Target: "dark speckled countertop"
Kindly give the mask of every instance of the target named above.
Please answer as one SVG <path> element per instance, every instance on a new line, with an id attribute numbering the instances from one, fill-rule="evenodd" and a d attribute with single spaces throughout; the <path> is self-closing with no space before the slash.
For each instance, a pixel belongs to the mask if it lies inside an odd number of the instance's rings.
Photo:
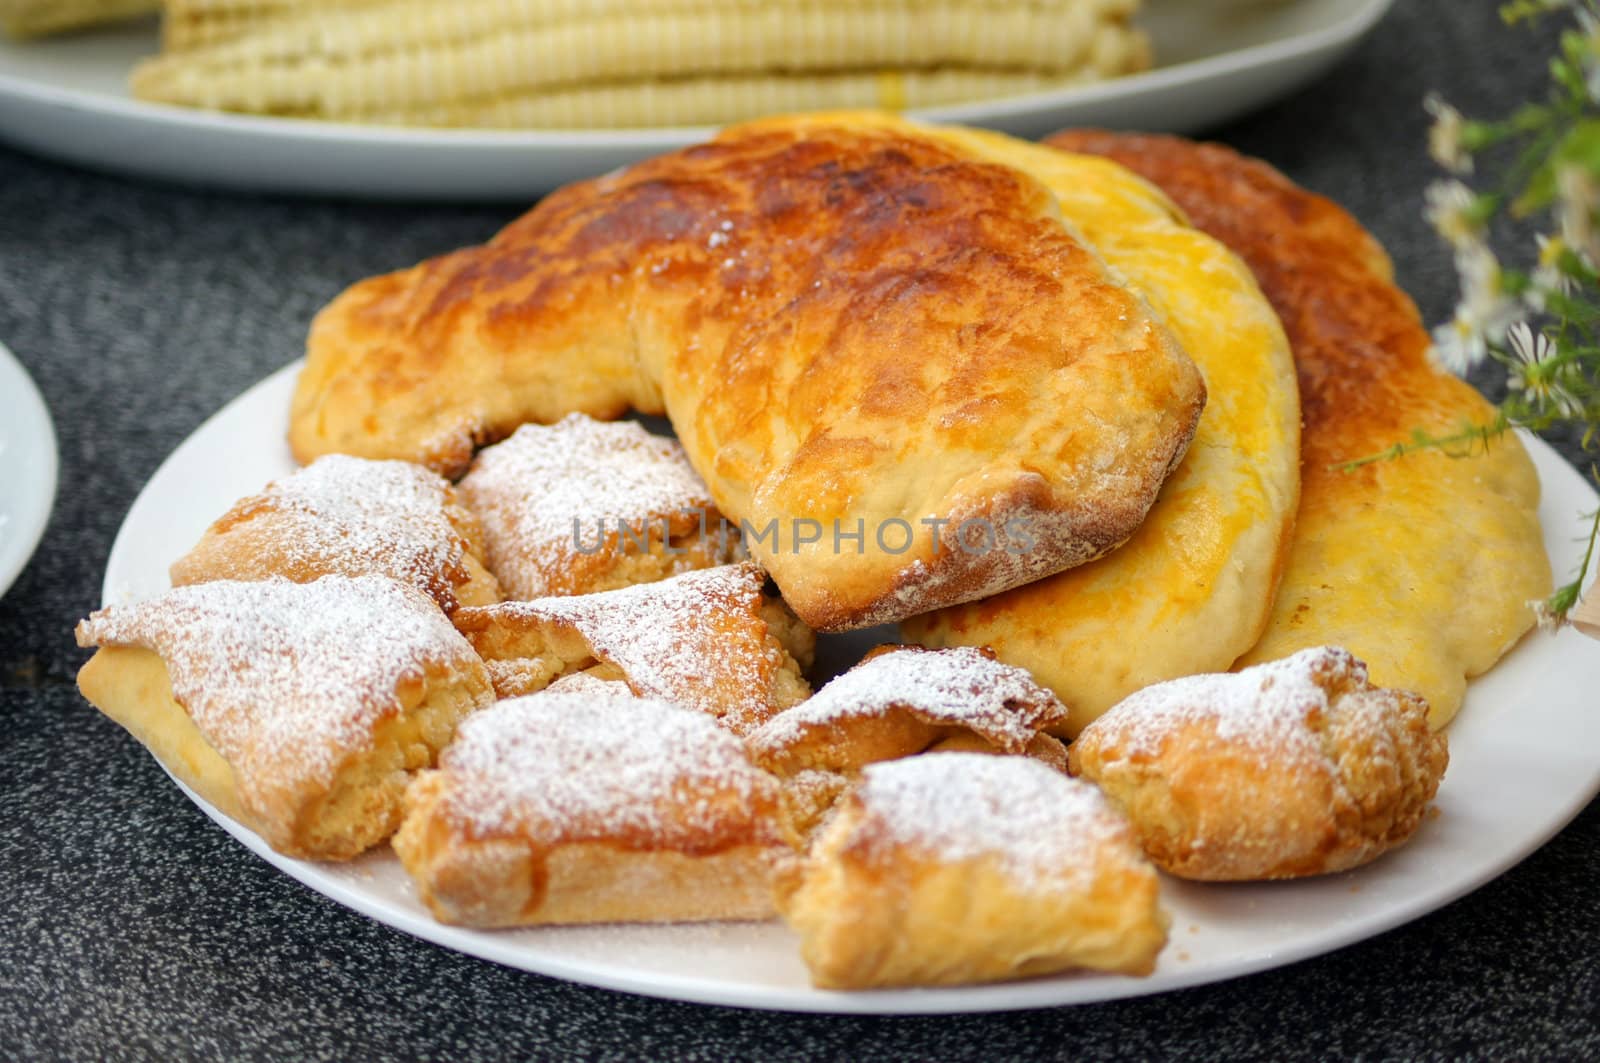
<path id="1" fill-rule="evenodd" d="M 369 205 L 224 195 L 90 174 L 0 148 L 0 337 L 30 370 L 48 401 L 60 435 L 63 483 L 40 550 L 0 606 L 0 1058 L 288 1057 L 328 1059 L 563 1055 L 584 1058 L 966 1058 L 1055 1057 L 1600 1059 L 1600 807 L 1593 806 L 1526 862 L 1468 897 L 1398 930 L 1321 958 L 1223 984 L 1114 1004 L 999 1015 L 887 1019 L 786 1016 L 683 1005 L 591 989 L 486 964 L 407 937 L 315 895 L 247 852 L 190 805 L 135 743 L 79 699 L 71 680 L 83 657 L 70 636 L 73 623 L 97 604 L 104 562 L 125 510 L 161 460 L 220 404 L 297 355 L 311 313 L 351 280 L 488 236 L 519 209 Z M 1292 98 L 1215 134 L 1345 203 L 1383 239 L 1430 320 L 1447 314 L 1455 294 L 1452 267 L 1419 216 L 1421 189 L 1434 173 L 1424 154 L 1423 92 L 1438 87 L 1469 112 L 1527 96 L 1542 79 L 1543 51 L 1500 33 L 1490 0 L 1402 0 L 1380 30 L 1333 74 Z"/>

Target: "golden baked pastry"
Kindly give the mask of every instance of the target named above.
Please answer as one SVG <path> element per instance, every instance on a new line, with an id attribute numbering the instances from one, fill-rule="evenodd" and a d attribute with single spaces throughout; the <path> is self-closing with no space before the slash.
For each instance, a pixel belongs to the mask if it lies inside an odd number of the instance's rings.
<path id="1" fill-rule="evenodd" d="M 1392 266 L 1380 245 L 1343 208 L 1297 186 L 1272 168 L 1223 148 L 1166 137 L 1073 132 L 1050 139 L 1059 147 L 1109 156 L 1157 183 L 1205 230 L 1229 245 L 1249 264 L 1284 323 L 1296 357 L 1304 417 L 1301 501 L 1287 566 L 1268 628 L 1239 663 L 1252 665 L 1316 645 L 1341 645 L 1368 663 L 1377 684 L 1415 690 L 1428 700 L 1434 727 L 1446 725 L 1460 707 L 1468 678 L 1489 669 L 1534 623 L 1528 603 L 1548 596 L 1552 580 L 1537 514 L 1539 479 L 1519 440 L 1509 435 L 1468 455 L 1422 452 L 1349 470 L 1343 464 L 1375 454 L 1419 429 L 1442 435 L 1491 420 L 1494 410 L 1471 386 L 1434 368 L 1426 355 L 1431 341 L 1410 298 L 1394 283 Z"/>
<path id="2" fill-rule="evenodd" d="M 494 699 L 484 665 L 426 594 L 378 575 L 352 578 L 334 575 L 303 584 L 277 579 L 254 582 L 220 581 L 176 589 L 149 601 L 101 609 L 77 626 L 78 645 L 100 647 L 78 674 L 83 696 L 140 740 L 170 772 L 213 806 L 256 832 L 281 854 L 312 859 L 346 860 L 384 839 L 399 826 L 403 793 L 412 772 L 431 765 L 464 716 Z"/>
<path id="3" fill-rule="evenodd" d="M 459 504 L 454 487 L 424 467 L 398 461 L 373 461 L 330 454 L 241 500 L 211 526 L 192 550 L 170 567 L 174 587 L 218 580 L 252 581 L 280 577 L 305 583 L 327 575 L 384 575 L 424 590 L 448 613 L 461 605 L 483 605 L 500 600 L 500 587 L 483 564 L 484 544 L 477 519 Z"/>
<path id="4" fill-rule="evenodd" d="M 992 597 L 910 619 L 902 625 L 907 639 L 928 645 L 988 645 L 1001 659 L 1028 669 L 1068 705 L 1072 714 L 1055 730 L 1068 736 L 1134 690 L 1175 676 L 1225 669 L 1258 639 L 1267 620 L 1287 552 L 1299 491 L 1300 415 L 1292 354 L 1276 315 L 1245 264 L 1219 242 L 1188 225 L 1168 199 L 1141 182 L 1129 182 L 1116 164 L 975 131 L 953 130 L 942 134 L 1025 169 L 1048 186 L 1079 229 L 1166 321 L 1206 378 L 1208 401 L 1187 456 L 1163 488 L 1147 519 L 1128 542 L 1103 559 Z"/>
<path id="5" fill-rule="evenodd" d="M 765 577 L 753 563 L 694 570 L 666 580 L 590 595 L 512 602 L 457 611 L 453 620 L 487 662 L 501 698 L 537 692 L 562 675 L 593 670 L 599 679 L 623 679 L 634 693 L 706 712 L 740 735 L 811 694 L 801 671 L 811 663 L 815 638 L 779 600 L 764 594 Z"/>
<path id="6" fill-rule="evenodd" d="M 417 460 L 451 474 L 465 469 L 475 445 L 502 438 L 526 421 L 550 422 L 574 411 L 611 419 L 629 408 L 667 414 L 721 512 L 746 526 L 745 543 L 807 625 L 824 631 L 864 626 L 995 593 L 1097 557 L 1131 535 L 1189 442 L 1205 398 L 1202 377 L 1154 312 L 1078 237 L 1049 190 L 1027 173 L 887 115 L 860 113 L 774 119 L 731 128 L 712 141 L 558 191 L 487 243 L 354 285 L 317 316 L 292 406 L 290 444 L 301 461 L 334 451 Z M 1101 167 L 1107 198 L 1143 184 L 1116 169 Z"/>
<path id="7" fill-rule="evenodd" d="M 480 452 L 458 488 L 463 500 L 483 524 L 487 561 L 508 598 L 525 600 L 554 595 L 585 594 L 658 580 L 687 570 L 729 563 L 737 552 L 737 533 L 726 530 L 708 492 L 675 440 L 653 435 L 634 422 L 603 423 L 575 413 L 551 426 L 524 425 L 506 440 Z"/>
<path id="8" fill-rule="evenodd" d="M 954 754 L 908 758 L 870 766 L 819 835 L 803 863 L 781 871 L 776 889 L 779 911 L 801 938 L 801 951 L 817 987 L 841 989 L 988 982 L 1082 968 L 1148 975 L 1166 939 L 1167 918 L 1160 908 L 1158 875 L 1137 848 L 1128 825 L 1093 786 L 1068 778 L 1028 758 Z"/>
<path id="9" fill-rule="evenodd" d="M 989 652 L 972 648 L 937 650 L 891 646 L 878 648 L 857 666 L 833 679 L 809 699 L 777 715 L 746 737 L 753 762 L 784 780 L 787 821 L 801 838 L 812 831 L 866 764 L 929 752 L 957 751 L 1031 755 L 1064 771 L 1067 756 L 1059 741 L 1041 731 L 1065 718 L 1066 707 L 1021 669 L 997 662 Z"/>
<path id="10" fill-rule="evenodd" d="M 749 764 L 739 741 L 699 713 L 643 698 L 548 692 L 499 703 L 466 721 L 436 770 L 420 774 L 407 793 L 407 813 L 392 845 L 425 902 L 440 921 L 479 927 L 577 923 L 770 918 L 772 861 L 787 849 L 776 825 L 777 786 L 771 778 Z"/>
<path id="11" fill-rule="evenodd" d="M 1446 739 L 1428 726 L 1426 701 L 1413 693 L 1372 687 L 1364 665 L 1342 649 L 1321 647 L 1232 674 L 1194 676 L 1159 684 L 1133 695 L 1086 728 L 1069 749 L 1071 771 L 1097 784 L 1129 817 L 1147 854 L 1163 869 L 1186 878 L 1220 881 L 1291 878 L 1345 870 L 1365 863 L 1412 837 L 1436 792 L 1448 761 Z"/>

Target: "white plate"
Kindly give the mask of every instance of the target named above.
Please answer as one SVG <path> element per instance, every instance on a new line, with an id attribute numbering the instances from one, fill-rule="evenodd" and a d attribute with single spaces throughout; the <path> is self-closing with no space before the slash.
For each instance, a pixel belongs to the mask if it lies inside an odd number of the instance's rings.
<path id="1" fill-rule="evenodd" d="M 0 597 L 9 588 L 29 560 L 43 535 L 54 502 L 58 472 L 58 455 L 51 417 L 33 381 L 7 348 L 0 343 Z"/>
<path id="2" fill-rule="evenodd" d="M 1173 917 L 1172 940 L 1148 979 L 1095 975 L 1066 976 L 998 986 L 847 994 L 810 989 L 792 935 L 779 924 L 726 924 L 692 927 L 623 926 L 483 932 L 440 926 L 427 915 L 393 855 L 385 848 L 347 865 L 322 865 L 285 858 L 190 793 L 190 797 L 248 848 L 316 891 L 396 928 L 460 951 L 523 969 L 599 986 L 697 1002 L 801 1011 L 896 1013 L 979 1011 L 1069 1004 L 1158 992 L 1242 975 L 1329 951 L 1416 918 L 1476 888 L 1528 855 L 1570 820 L 1600 788 L 1600 728 L 1594 725 L 1593 691 L 1600 688 L 1600 646 L 1570 631 L 1530 637 L 1489 674 L 1475 681 L 1450 736 L 1451 763 L 1432 817 L 1408 846 L 1354 872 L 1299 882 L 1221 886 L 1165 881 L 1164 900 Z M 130 510 L 109 559 L 104 591 L 107 602 L 136 600 L 167 589 L 167 567 L 233 502 L 294 468 L 283 437 L 296 364 L 260 383 L 204 424 L 162 465 Z M 1579 558 L 1573 534 L 1580 511 L 1593 509 L 1597 497 L 1581 477 L 1542 441 L 1527 440 L 1545 488 L 1541 514 L 1556 571 L 1565 573 Z M 1416 533 L 1450 534 L 1447 514 L 1437 528 Z"/>
<path id="3" fill-rule="evenodd" d="M 244 189 L 375 198 L 518 199 L 704 138 L 706 128 L 576 132 L 512 132 L 409 130 L 218 114 L 145 103 L 128 98 L 125 79 L 137 59 L 158 49 L 156 23 L 149 21 L 122 28 L 21 44 L 0 38 L 0 139 L 80 164 L 138 175 Z M 915 112 L 922 117 L 983 125 L 1035 137 L 1071 124 L 1191 132 L 1212 126 L 1291 91 L 1326 70 L 1378 22 L 1393 0 L 1148 0 L 1146 18 L 1164 65 L 1155 71 L 1084 88 Z"/>

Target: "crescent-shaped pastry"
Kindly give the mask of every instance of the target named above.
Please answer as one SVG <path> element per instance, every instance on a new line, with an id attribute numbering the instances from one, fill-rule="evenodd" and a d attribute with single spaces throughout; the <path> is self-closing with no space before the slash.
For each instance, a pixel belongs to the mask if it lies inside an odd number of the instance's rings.
<path id="1" fill-rule="evenodd" d="M 483 564 L 484 545 L 478 521 L 461 505 L 454 488 L 440 476 L 421 466 L 399 461 L 372 461 L 340 455 L 329 455 L 243 499 L 209 527 L 197 545 L 170 567 L 174 587 L 223 579 L 250 581 L 281 577 L 304 583 L 332 574 L 348 576 L 384 575 L 424 590 L 448 613 L 462 605 L 484 605 L 500 600 L 500 587 Z"/>
<path id="2" fill-rule="evenodd" d="M 801 952 L 817 987 L 840 989 L 989 982 L 1083 968 L 1139 975 L 1148 974 L 1166 940 L 1167 919 L 1159 906 L 1159 877 L 1138 848 L 1126 821 L 1093 786 L 1067 777 L 1029 758 L 950 753 L 872 764 L 820 833 L 803 863 L 785 867 L 778 876 L 777 901 L 782 916 L 801 937 Z"/>
<path id="3" fill-rule="evenodd" d="M 602 423 L 576 413 L 551 426 L 524 425 L 506 440 L 481 451 L 457 489 L 483 526 L 487 561 L 507 598 L 520 600 L 597 592 L 658 580 L 687 570 L 728 564 L 737 552 L 738 535 L 727 528 L 676 440 L 655 436 L 634 422 Z"/>
<path id="4" fill-rule="evenodd" d="M 384 839 L 399 826 L 404 791 L 413 771 L 431 766 L 463 717 L 494 700 L 485 666 L 430 598 L 414 588 L 383 577 L 328 576 L 305 584 L 276 579 L 254 582 L 217 581 L 176 589 L 144 602 L 101 609 L 77 626 L 78 645 L 100 647 L 78 674 L 83 696 L 140 740 L 172 774 L 210 803 L 287 855 L 315 859 L 348 859 Z"/>
<path id="5" fill-rule="evenodd" d="M 1188 455 L 1163 488 L 1146 521 L 1128 542 L 1107 557 L 990 598 L 910 619 L 901 626 L 906 638 L 930 646 L 975 645 L 992 647 L 1001 659 L 1026 668 L 1061 697 L 1072 712 L 1054 731 L 1068 736 L 1137 688 L 1177 676 L 1225 669 L 1257 641 L 1267 620 L 1287 552 L 1299 491 L 1300 416 L 1293 359 L 1279 321 L 1246 265 L 1213 238 L 1189 226 L 1166 198 L 1143 184 L 1129 185 L 1116 164 L 973 131 L 944 132 L 1028 171 L 1046 183 L 1084 235 L 1157 310 L 1205 375 L 1209 398 Z"/>
<path id="6" fill-rule="evenodd" d="M 983 153 L 884 115 L 842 114 L 769 120 L 731 128 L 713 140 L 556 192 L 489 242 L 354 285 L 317 316 L 291 411 L 290 445 L 302 461 L 333 451 L 420 461 L 451 474 L 465 470 L 475 446 L 576 411 L 611 419 L 629 408 L 667 414 L 721 512 L 740 525 L 746 545 L 803 620 L 820 631 L 866 626 L 998 592 L 1100 556 L 1132 535 L 1188 445 L 1205 398 L 1202 377 L 1155 312 L 1063 218 L 1058 200 L 1036 179 Z M 1143 184 L 1105 167 L 1106 202 Z"/>
<path id="7" fill-rule="evenodd" d="M 1186 878 L 1219 881 L 1291 878 L 1345 870 L 1366 863 L 1413 836 L 1437 790 L 1448 761 L 1445 736 L 1428 728 L 1426 702 L 1412 693 L 1372 687 L 1364 665 L 1343 650 L 1323 646 L 1239 672 L 1187 677 L 1157 685 L 1133 695 L 1086 728 L 1070 748 L 1071 771 L 1095 783 L 1127 813 L 1147 853 L 1163 869 Z"/>
<path id="8" fill-rule="evenodd" d="M 1293 343 L 1304 413 L 1301 501 L 1288 561 L 1276 604 L 1260 641 L 1241 658 L 1240 665 L 1278 659 L 1309 646 L 1341 645 L 1368 663 L 1377 684 L 1415 690 L 1427 700 L 1435 728 L 1450 722 L 1462 703 L 1468 678 L 1488 670 L 1534 623 L 1528 603 L 1548 596 L 1552 578 L 1537 514 L 1539 484 L 1533 465 L 1516 437 L 1504 435 L 1489 446 L 1427 451 L 1346 470 L 1345 463 L 1375 455 L 1418 429 L 1442 436 L 1492 420 L 1493 409 L 1471 386 L 1434 368 L 1426 355 L 1431 343 L 1413 302 L 1394 282 L 1392 266 L 1380 245 L 1342 207 L 1299 187 L 1266 164 L 1224 148 L 1166 137 L 1071 131 L 1050 139 L 1058 147 L 1108 156 L 1162 186 L 1199 226 L 1233 248 L 1253 269 Z"/>
<path id="9" fill-rule="evenodd" d="M 811 662 L 815 638 L 780 601 L 764 593 L 766 579 L 756 565 L 749 563 L 691 571 L 666 580 L 590 595 L 509 602 L 458 611 L 452 619 L 486 661 L 501 698 L 534 693 L 567 674 L 593 671 L 597 679 L 624 680 L 635 694 L 703 711 L 741 735 L 811 694 L 801 670 Z"/>
<path id="10" fill-rule="evenodd" d="M 772 916 L 771 879 L 775 858 L 790 852 L 776 823 L 777 783 L 750 764 L 739 741 L 702 714 L 659 702 L 591 691 L 563 695 L 551 691 L 501 702 L 466 721 L 436 771 L 421 773 L 407 794 L 407 816 L 392 845 L 425 902 L 440 921 L 479 927 L 574 923 L 759 919 Z"/>

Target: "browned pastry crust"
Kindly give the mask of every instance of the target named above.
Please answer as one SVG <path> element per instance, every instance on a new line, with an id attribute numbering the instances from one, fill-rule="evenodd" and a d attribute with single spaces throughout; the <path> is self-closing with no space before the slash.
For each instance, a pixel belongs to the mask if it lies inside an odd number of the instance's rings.
<path id="1" fill-rule="evenodd" d="M 903 759 L 871 766 L 820 832 L 804 861 L 783 864 L 775 884 L 778 909 L 801 938 L 801 951 L 817 987 L 838 989 L 979 983 L 1085 968 L 1140 975 L 1149 974 L 1166 940 L 1167 918 L 1159 907 L 1159 877 L 1140 852 L 1124 819 L 1092 786 L 1066 777 L 1026 758 L 954 754 Z"/>
<path id="2" fill-rule="evenodd" d="M 809 696 L 811 690 L 800 672 L 811 663 L 815 638 L 779 600 L 764 594 L 765 578 L 756 565 L 744 564 L 696 570 L 662 581 L 591 595 L 549 598 L 459 610 L 452 619 L 487 662 L 499 696 L 510 697 L 537 692 L 564 675 L 593 671 L 599 679 L 624 680 L 634 693 L 706 712 L 740 735 Z"/>
<path id="3" fill-rule="evenodd" d="M 1303 412 L 1301 497 L 1293 541 L 1276 605 L 1262 638 L 1240 663 L 1273 660 L 1314 645 L 1342 645 L 1369 663 L 1377 683 L 1415 689 L 1427 699 L 1436 728 L 1456 715 L 1469 677 L 1489 669 L 1534 622 L 1527 602 L 1547 596 L 1552 581 L 1537 515 L 1539 480 L 1519 441 L 1510 435 L 1468 457 L 1429 451 L 1349 470 L 1342 464 L 1373 455 L 1420 429 L 1442 436 L 1492 419 L 1493 410 L 1471 386 L 1436 369 L 1427 358 L 1430 339 L 1410 298 L 1394 283 L 1392 266 L 1380 245 L 1350 214 L 1331 201 L 1299 187 L 1274 169 L 1224 147 L 1163 136 L 1069 131 L 1047 140 L 1057 148 L 1106 156 L 1154 182 L 1184 210 L 1197 227 L 1221 240 L 1248 264 L 1282 320 L 1295 354 Z"/>
<path id="4" fill-rule="evenodd" d="M 1448 761 L 1446 738 L 1428 728 L 1426 703 L 1413 693 L 1372 687 L 1364 665 L 1342 650 L 1323 647 L 1231 674 L 1198 676 L 1158 684 L 1128 698 L 1085 729 L 1069 749 L 1071 772 L 1096 783 L 1127 813 L 1147 853 L 1163 869 L 1186 878 L 1219 881 L 1292 878 L 1344 870 L 1364 864 L 1413 836 L 1437 790 Z"/>
<path id="5" fill-rule="evenodd" d="M 312 859 L 347 860 L 387 837 L 399 826 L 402 796 L 413 771 L 431 766 L 461 719 L 494 699 L 484 664 L 423 592 L 382 577 L 328 577 L 302 585 L 280 579 L 249 582 L 219 581 L 178 589 L 149 601 L 102 609 L 77 626 L 79 645 L 101 647 L 78 673 L 83 696 L 140 740 L 173 774 L 219 810 L 253 830 L 281 854 Z"/>
<path id="6" fill-rule="evenodd" d="M 407 814 L 393 846 L 429 908 L 443 922 L 483 927 L 547 924 L 768 918 L 772 913 L 770 878 L 776 858 L 788 851 L 777 825 L 777 788 L 772 779 L 749 764 L 738 741 L 698 713 L 628 695 L 587 691 L 563 694 L 552 691 L 499 703 L 465 723 L 437 770 L 421 774 L 407 793 Z"/>
<path id="7" fill-rule="evenodd" d="M 256 581 L 280 577 L 304 584 L 326 575 L 383 575 L 419 587 L 448 614 L 461 605 L 484 605 L 500 600 L 499 585 L 483 564 L 484 543 L 477 519 L 459 503 L 454 487 L 427 468 L 396 461 L 372 461 L 331 454 L 241 500 L 210 526 L 196 546 L 170 567 L 174 587 L 220 580 Z"/>
<path id="8" fill-rule="evenodd" d="M 292 410 L 290 444 L 301 461 L 332 451 L 418 460 L 453 475 L 465 469 L 476 445 L 502 438 L 524 421 L 550 422 L 574 411 L 611 419 L 629 408 L 667 413 L 722 513 L 777 536 L 745 541 L 803 620 L 820 631 L 865 626 L 993 593 L 1092 559 L 1124 541 L 1138 525 L 1191 438 L 1205 397 L 1203 379 L 1147 305 L 1069 232 L 1049 191 L 1028 175 L 879 114 L 781 118 L 732 128 L 715 139 L 555 193 L 488 243 L 356 284 L 317 316 Z M 969 531 L 969 550 L 951 543 L 954 527 L 983 520 L 999 543 Z"/>

